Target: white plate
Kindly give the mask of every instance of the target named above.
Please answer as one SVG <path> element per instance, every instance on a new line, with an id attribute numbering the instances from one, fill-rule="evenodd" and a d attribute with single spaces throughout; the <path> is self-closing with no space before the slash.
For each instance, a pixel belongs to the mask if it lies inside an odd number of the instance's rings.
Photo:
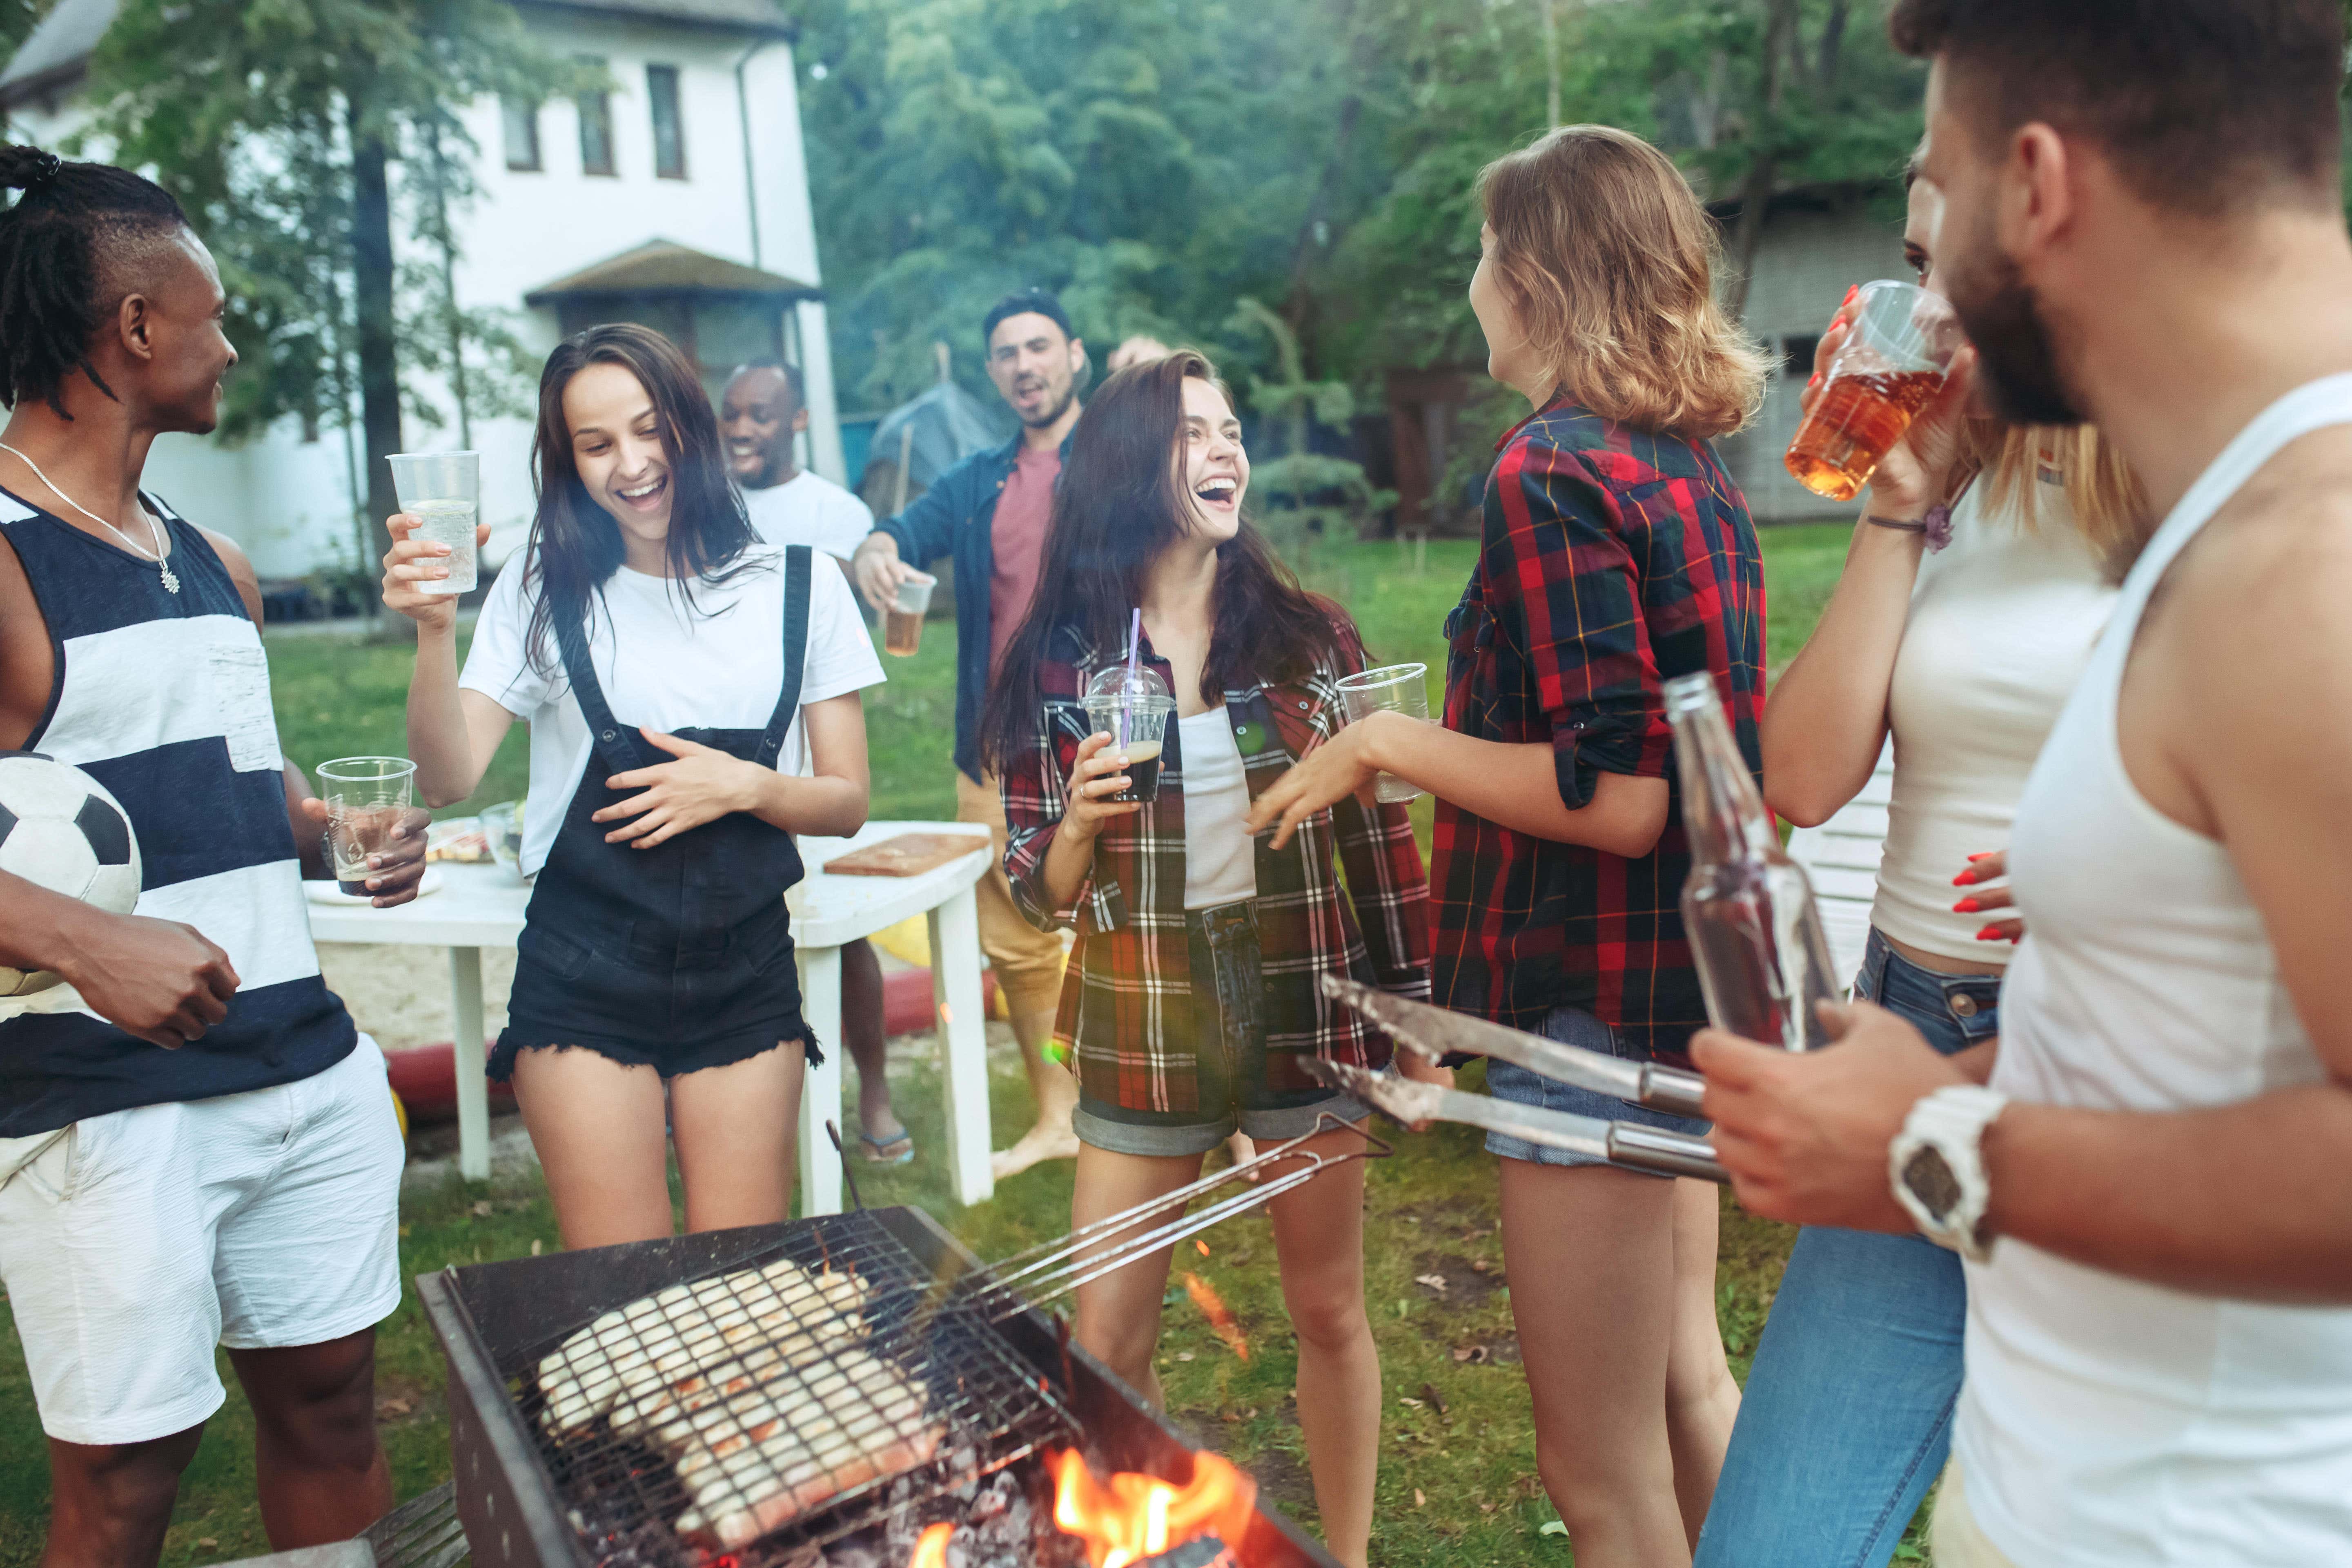
<path id="1" fill-rule="evenodd" d="M 306 897 L 311 903 L 332 906 L 373 906 L 373 896 L 353 896 L 343 893 L 334 880 L 303 882 Z M 417 889 L 417 897 L 428 896 L 440 890 L 443 881 L 440 867 L 428 865 Z"/>

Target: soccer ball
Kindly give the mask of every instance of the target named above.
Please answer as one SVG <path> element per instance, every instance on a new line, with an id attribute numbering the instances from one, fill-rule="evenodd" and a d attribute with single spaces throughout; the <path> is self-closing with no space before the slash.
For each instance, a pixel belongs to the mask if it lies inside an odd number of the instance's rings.
<path id="1" fill-rule="evenodd" d="M 0 752 L 0 870 L 119 915 L 132 912 L 142 887 L 142 867 L 136 835 L 121 804 L 84 771 L 34 752 Z M 20 995 L 42 990 L 59 983 L 54 973 L 21 971 L 0 965 L 0 996 Z"/>

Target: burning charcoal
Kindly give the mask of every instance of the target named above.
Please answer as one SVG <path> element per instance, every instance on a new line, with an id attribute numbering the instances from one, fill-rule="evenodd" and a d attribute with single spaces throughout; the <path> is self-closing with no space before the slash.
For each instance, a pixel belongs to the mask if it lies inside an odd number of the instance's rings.
<path id="1" fill-rule="evenodd" d="M 871 1532 L 862 1531 L 857 1535 L 835 1543 L 825 1551 L 829 1568 L 902 1568 L 908 1555 L 887 1556 L 879 1542 L 871 1539 Z"/>

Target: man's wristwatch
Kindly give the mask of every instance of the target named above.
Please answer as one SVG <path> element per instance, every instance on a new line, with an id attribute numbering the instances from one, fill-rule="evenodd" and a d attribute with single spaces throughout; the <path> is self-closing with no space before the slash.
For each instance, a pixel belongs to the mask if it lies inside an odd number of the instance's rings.
<path id="1" fill-rule="evenodd" d="M 1981 1134 L 2008 1104 L 2007 1097 L 1982 1086 L 1949 1085 L 1920 1099 L 1912 1109 L 1900 1133 L 1890 1145 L 1889 1168 L 1894 1192 L 1927 1238 L 1979 1264 L 1990 1259 L 1991 1240 L 1979 1235 L 1990 1192 L 1980 1153 Z"/>

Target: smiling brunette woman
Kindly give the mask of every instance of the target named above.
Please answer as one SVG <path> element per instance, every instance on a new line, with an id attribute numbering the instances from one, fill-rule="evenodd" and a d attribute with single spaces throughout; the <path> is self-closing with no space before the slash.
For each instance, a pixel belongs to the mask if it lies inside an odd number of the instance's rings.
<path id="1" fill-rule="evenodd" d="M 415 538 L 415 518 L 393 517 L 384 602 L 419 626 L 407 726 L 420 788 L 436 806 L 469 796 L 514 720 L 531 727 L 521 869 L 538 877 L 520 943 L 508 1026 L 489 1060 L 492 1079 L 511 1076 L 568 1247 L 599 1246 L 670 1235 L 664 1113 L 674 1134 L 691 1231 L 786 1219 L 803 1065 L 819 1049 L 803 1023 L 783 892 L 803 874 L 792 835 L 848 836 L 865 822 L 869 783 L 859 689 L 883 679 L 845 579 L 831 557 L 759 544 L 728 475 L 714 415 L 690 365 L 665 337 L 636 325 L 593 327 L 561 343 L 543 370 L 534 456 L 540 502 L 526 553 L 500 574 L 483 607 L 462 679 L 456 665 L 455 598 L 420 586 L 445 574 L 447 547 Z"/>
<path id="2" fill-rule="evenodd" d="M 1055 1035 L 1079 1078 L 1074 1227 L 1150 1201 L 1196 1179 L 1204 1155 L 1237 1130 L 1265 1143 L 1314 1134 L 1324 1113 L 1360 1122 L 1369 1112 L 1313 1081 L 1301 1063 L 1317 1058 L 1379 1068 L 1390 1047 L 1318 991 L 1323 974 L 1344 974 L 1415 998 L 1427 994 L 1426 881 L 1405 808 L 1345 800 L 1308 819 L 1285 849 L 1252 838 L 1244 825 L 1252 797 L 1343 721 L 1336 682 L 1366 663 L 1354 626 L 1339 606 L 1305 593 L 1242 513 L 1250 468 L 1227 393 L 1200 353 L 1181 351 L 1111 376 L 1077 422 L 1045 541 L 1038 591 L 999 671 L 982 722 L 982 752 L 1001 778 L 1010 831 L 1006 867 L 1016 905 L 1039 927 L 1074 926 L 1079 937 L 1062 989 Z M 1298 1340 L 1297 1408 L 1326 1541 L 1341 1563 L 1365 1564 L 1376 1475 L 1381 1378 L 1362 1293 L 1363 1164 L 1351 1161 L 1270 1203 L 1286 1304 Z M 1124 659 L 1131 606 L 1141 608 L 1140 657 L 1177 701 L 1152 804 L 1119 804 L 1127 758 L 1089 723 L 1081 700 L 1090 676 Z M 1153 1362 L 1171 1257 L 1165 1248 L 1078 1289 L 1076 1338 L 1154 1403 L 1160 1399 Z M 1360 1134 L 1334 1126 L 1306 1147 L 1335 1154 L 1361 1151 Z"/>

